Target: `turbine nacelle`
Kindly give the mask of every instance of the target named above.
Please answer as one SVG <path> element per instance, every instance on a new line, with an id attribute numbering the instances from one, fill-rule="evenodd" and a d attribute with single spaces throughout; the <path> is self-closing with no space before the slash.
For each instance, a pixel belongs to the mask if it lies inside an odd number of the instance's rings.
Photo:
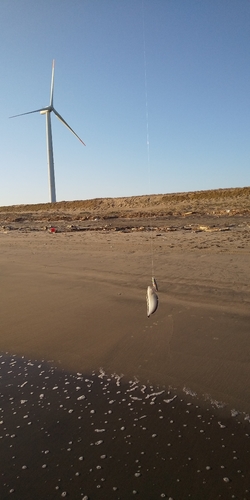
<path id="1" fill-rule="evenodd" d="M 50 106 L 43 108 L 41 111 L 40 109 L 40 114 L 44 115 L 45 114 L 49 112 L 55 111 L 54 110 L 52 106 Z"/>

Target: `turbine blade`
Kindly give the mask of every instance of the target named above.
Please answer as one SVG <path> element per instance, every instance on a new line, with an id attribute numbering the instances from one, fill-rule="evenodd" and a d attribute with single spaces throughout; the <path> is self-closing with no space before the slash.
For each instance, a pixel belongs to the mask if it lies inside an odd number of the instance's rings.
<path id="1" fill-rule="evenodd" d="M 86 146 L 86 145 L 74 131 L 62 117 L 53 107 L 53 111 L 60 121 L 73 133 L 84 146 Z"/>
<path id="2" fill-rule="evenodd" d="M 43 108 L 36 110 L 20 114 L 9 117 L 10 118 L 12 118 L 25 115 L 39 112 L 43 111 L 47 108 Z"/>
<path id="3" fill-rule="evenodd" d="M 55 61 L 53 58 L 52 65 L 52 71 L 51 84 L 50 101 L 50 106 L 53 107 L 53 101 L 54 85 L 54 69 Z"/>

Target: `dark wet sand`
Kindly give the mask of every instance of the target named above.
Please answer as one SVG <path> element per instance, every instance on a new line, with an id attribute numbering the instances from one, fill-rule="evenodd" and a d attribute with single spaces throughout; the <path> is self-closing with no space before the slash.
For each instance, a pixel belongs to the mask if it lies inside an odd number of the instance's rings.
<path id="1" fill-rule="evenodd" d="M 63 498 L 65 491 L 69 498 L 114 499 L 140 498 L 145 499 L 169 498 L 178 499 L 250 498 L 249 470 L 250 400 L 249 311 L 250 293 L 249 236 L 245 233 L 177 233 L 154 235 L 153 242 L 155 272 L 159 287 L 159 308 L 156 314 L 147 319 L 145 293 L 151 279 L 151 237 L 145 233 L 90 233 L 79 234 L 17 233 L 1 234 L 0 349 L 2 356 L 0 362 L 1 412 L 0 416 L 1 474 L 0 498 L 34 499 Z M 100 373 L 101 366 L 107 375 Z"/>
<path id="2" fill-rule="evenodd" d="M 176 391 L 142 384 L 137 379 L 125 382 L 116 376 L 107 376 L 102 370 L 87 376 L 80 373 L 74 374 L 59 370 L 42 362 L 40 363 L 3 354 L 1 360 L 2 387 L 1 394 L 2 404 L 0 426 L 1 452 L 1 481 L 0 498 L 37 499 L 81 498 L 98 499 L 126 499 L 130 498 L 155 499 L 162 498 L 185 499 L 250 498 L 249 469 L 249 422 L 242 423 L 235 417 L 226 417 L 210 404 L 201 405 L 196 397 L 186 394 L 177 394 Z"/>

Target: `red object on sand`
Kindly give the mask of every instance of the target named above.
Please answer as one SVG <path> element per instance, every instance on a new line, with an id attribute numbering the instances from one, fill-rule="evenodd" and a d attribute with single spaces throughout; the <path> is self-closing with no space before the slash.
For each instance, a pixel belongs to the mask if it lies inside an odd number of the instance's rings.
<path id="1" fill-rule="evenodd" d="M 51 226 L 50 231 L 51 233 L 55 233 L 56 232 L 56 228 L 52 227 Z"/>

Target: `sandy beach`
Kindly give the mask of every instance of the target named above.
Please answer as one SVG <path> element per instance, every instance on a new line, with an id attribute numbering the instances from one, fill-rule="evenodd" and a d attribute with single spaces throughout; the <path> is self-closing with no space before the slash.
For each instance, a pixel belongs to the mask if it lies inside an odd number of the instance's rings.
<path id="1" fill-rule="evenodd" d="M 220 208 L 220 213 L 212 213 L 205 207 L 203 212 L 185 205 L 182 213 L 164 213 L 161 206 L 157 212 L 150 209 L 150 217 L 143 210 L 120 216 L 106 212 L 105 219 L 99 212 L 85 218 L 74 213 L 70 219 L 55 211 L 45 216 L 5 211 L 1 216 L 0 247 L 1 290 L 0 295 L 1 410 L 0 414 L 1 474 L 0 498 L 24 499 L 43 498 L 126 499 L 136 497 L 146 499 L 168 498 L 179 499 L 250 498 L 249 460 L 250 412 L 250 363 L 249 346 L 250 324 L 250 220 L 248 211 L 228 210 L 228 199 Z M 152 276 L 152 257 L 155 277 L 158 283 L 159 309 L 147 319 L 145 295 Z"/>

